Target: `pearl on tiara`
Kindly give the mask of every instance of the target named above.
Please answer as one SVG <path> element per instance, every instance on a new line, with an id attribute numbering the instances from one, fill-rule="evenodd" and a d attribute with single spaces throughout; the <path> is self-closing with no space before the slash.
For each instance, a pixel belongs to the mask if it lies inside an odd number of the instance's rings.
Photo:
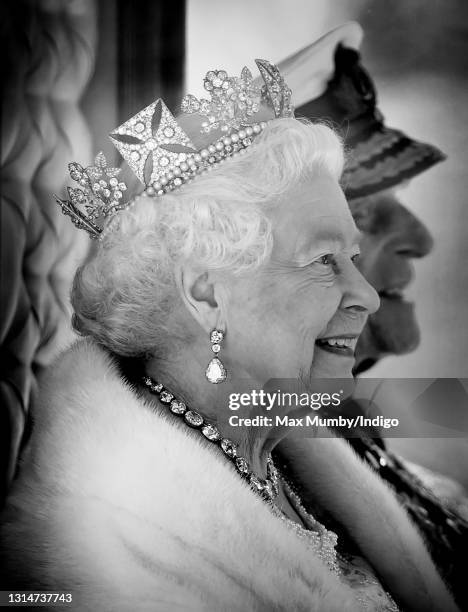
<path id="1" fill-rule="evenodd" d="M 207 148 L 202 149 L 196 154 L 167 173 L 158 181 L 147 187 L 143 194 L 151 196 L 162 195 L 190 181 L 197 175 L 206 171 L 210 171 L 228 158 L 233 157 L 245 152 L 246 148 L 252 143 L 252 138 L 256 135 L 260 134 L 267 125 L 263 121 L 262 124 L 255 124 L 244 130 L 238 132 L 234 132 L 229 136 L 218 140 Z M 232 143 L 236 148 L 233 152 L 232 148 Z"/>

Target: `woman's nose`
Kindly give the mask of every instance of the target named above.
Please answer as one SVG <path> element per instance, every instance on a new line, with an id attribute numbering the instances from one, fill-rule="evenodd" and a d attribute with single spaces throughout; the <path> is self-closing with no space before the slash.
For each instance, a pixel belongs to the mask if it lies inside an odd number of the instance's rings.
<path id="1" fill-rule="evenodd" d="M 343 294 L 341 307 L 349 310 L 364 311 L 370 315 L 377 311 L 380 305 L 380 299 L 378 293 L 374 288 L 364 277 L 352 262 L 348 260 L 342 269 L 341 281 Z"/>

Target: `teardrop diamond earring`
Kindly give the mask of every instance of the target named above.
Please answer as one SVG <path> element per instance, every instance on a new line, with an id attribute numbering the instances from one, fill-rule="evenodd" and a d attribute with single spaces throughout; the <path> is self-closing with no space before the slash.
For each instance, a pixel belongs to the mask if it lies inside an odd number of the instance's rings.
<path id="1" fill-rule="evenodd" d="M 215 355 L 206 368 L 205 375 L 208 381 L 214 384 L 222 383 L 226 380 L 227 374 L 225 367 L 217 356 L 221 349 L 221 343 L 224 337 L 224 333 L 221 330 L 213 329 L 210 334 L 211 348 Z"/>

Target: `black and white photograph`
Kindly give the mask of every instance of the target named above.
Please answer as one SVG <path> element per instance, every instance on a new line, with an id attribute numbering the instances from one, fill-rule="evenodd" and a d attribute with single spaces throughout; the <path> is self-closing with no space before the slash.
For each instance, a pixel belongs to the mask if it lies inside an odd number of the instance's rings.
<path id="1" fill-rule="evenodd" d="M 0 6 L 2 73 L 0 257 L 0 607 L 91 612 L 468 612 L 468 265 L 468 4 L 461 0 L 6 0 Z"/>

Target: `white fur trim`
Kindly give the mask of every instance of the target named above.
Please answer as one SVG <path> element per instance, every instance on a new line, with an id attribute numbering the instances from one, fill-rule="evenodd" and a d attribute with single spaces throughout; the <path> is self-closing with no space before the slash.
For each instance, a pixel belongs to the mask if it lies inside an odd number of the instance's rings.
<path id="1" fill-rule="evenodd" d="M 3 537 L 10 574 L 24 580 L 28 589 L 73 590 L 76 609 L 85 611 L 208 610 L 218 611 L 283 610 L 351 611 L 360 609 L 351 590 L 340 582 L 290 529 L 251 491 L 217 449 L 183 425 L 179 427 L 141 399 L 121 379 L 111 357 L 91 343 L 81 341 L 61 357 L 43 384 L 43 391 L 35 411 L 33 436 L 4 515 Z M 383 579 L 390 579 L 420 565 L 423 585 L 432 580 L 436 586 L 440 583 L 420 540 L 409 522 L 405 523 L 403 558 L 396 562 L 400 549 L 393 550 L 387 533 L 406 517 L 379 480 L 351 454 L 344 441 L 334 440 L 325 460 L 318 449 L 305 479 L 329 505 L 328 510 L 352 525 L 357 517 L 356 537 L 373 562 L 388 545 L 388 560 L 376 564 Z M 401 595 L 410 610 L 423 610 L 403 588 Z M 436 602 L 451 603 L 442 586 L 442 592 L 433 594 Z M 379 515 L 389 521 L 382 537 Z M 370 491 L 375 498 L 369 511 L 367 507 Z"/>

